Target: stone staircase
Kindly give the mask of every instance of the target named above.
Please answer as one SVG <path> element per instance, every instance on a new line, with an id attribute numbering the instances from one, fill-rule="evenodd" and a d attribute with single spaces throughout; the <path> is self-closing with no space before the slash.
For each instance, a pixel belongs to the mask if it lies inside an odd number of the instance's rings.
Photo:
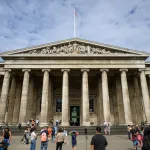
<path id="1" fill-rule="evenodd" d="M 85 133 L 84 134 L 84 129 L 87 128 L 88 135 L 94 135 L 95 133 L 96 126 L 68 126 L 70 127 L 66 127 L 66 128 L 68 132 L 68 133 L 73 130 L 74 130 L 78 131 L 80 135 L 84 135 Z M 127 127 L 123 125 L 122 126 L 118 125 L 116 126 L 111 126 L 111 135 L 123 135 L 127 134 Z M 12 135 L 17 135 L 15 136 L 23 135 L 24 127 L 21 127 L 23 128 L 19 131 L 18 131 L 16 126 L 9 126 L 10 131 L 11 129 Z M 37 132 L 40 133 L 41 127 L 36 127 Z M 102 134 L 104 134 L 104 126 L 101 126 L 102 130 Z M 0 127 L 1 128 L 0 130 L 2 131 L 2 127 Z"/>

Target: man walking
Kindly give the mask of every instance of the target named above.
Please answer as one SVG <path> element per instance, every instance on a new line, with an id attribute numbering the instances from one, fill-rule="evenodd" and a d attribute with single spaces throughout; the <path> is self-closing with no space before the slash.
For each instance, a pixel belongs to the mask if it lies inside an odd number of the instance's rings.
<path id="1" fill-rule="evenodd" d="M 100 127 L 96 127 L 96 135 L 92 137 L 91 144 L 91 150 L 105 150 L 105 148 L 108 144 L 106 139 L 101 133 L 101 128 Z"/>

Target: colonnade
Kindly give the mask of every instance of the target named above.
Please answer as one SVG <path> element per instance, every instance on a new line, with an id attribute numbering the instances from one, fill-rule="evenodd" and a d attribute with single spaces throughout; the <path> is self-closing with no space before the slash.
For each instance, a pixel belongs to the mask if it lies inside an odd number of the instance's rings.
<path id="1" fill-rule="evenodd" d="M 24 126 L 26 124 L 27 106 L 28 95 L 29 89 L 29 85 L 30 75 L 31 69 L 23 69 L 24 76 L 23 77 L 22 91 L 21 98 L 21 102 L 19 103 L 18 97 L 17 95 L 14 99 L 14 94 L 17 88 L 16 79 L 12 77 L 12 78 L 9 103 L 8 112 L 8 123 L 14 123 L 17 116 Z M 51 94 L 49 91 L 49 86 L 51 79 L 50 74 L 51 70 L 49 69 L 42 69 L 43 75 L 43 87 L 42 91 L 41 112 L 41 116 L 40 120 L 41 126 L 44 126 L 48 124 L 48 108 L 51 104 L 48 99 L 49 95 Z M 88 74 L 90 70 L 91 69 L 81 69 L 82 75 L 82 97 L 81 110 L 82 120 L 81 125 L 86 126 L 90 125 L 89 120 L 89 93 Z M 70 69 L 62 69 L 63 76 L 62 81 L 62 125 L 65 126 L 69 126 L 69 75 Z M 127 79 L 127 75 L 128 69 L 119 69 L 120 73 L 121 86 L 122 92 L 123 103 L 125 118 L 125 124 L 133 124 L 132 119 L 130 102 L 128 84 Z M 100 77 L 102 81 L 102 92 L 103 108 L 104 120 L 106 121 L 110 121 L 110 104 L 109 100 L 108 75 L 109 69 L 100 69 Z M 6 107 L 6 103 L 9 92 L 9 86 L 11 73 L 11 69 L 5 69 L 5 71 L 2 88 L 1 94 L 0 105 L 0 123 L 3 123 L 5 118 Z M 145 113 L 147 120 L 147 122 L 150 122 L 150 103 L 148 87 L 145 74 L 145 70 L 143 69 L 139 69 L 141 86 L 142 92 L 143 101 Z M 17 101 L 20 106 L 11 107 L 11 104 L 15 101 Z M 18 90 L 22 89 L 20 87 Z M 136 81 L 133 82 L 136 84 Z M 19 114 L 16 113 L 19 112 Z"/>

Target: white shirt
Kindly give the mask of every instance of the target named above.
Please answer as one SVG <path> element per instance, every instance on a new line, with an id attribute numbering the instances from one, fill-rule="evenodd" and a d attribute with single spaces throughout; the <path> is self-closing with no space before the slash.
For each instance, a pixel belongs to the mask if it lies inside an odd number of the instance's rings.
<path id="1" fill-rule="evenodd" d="M 31 134 L 31 140 L 34 140 L 36 136 L 35 132 L 33 131 Z"/>

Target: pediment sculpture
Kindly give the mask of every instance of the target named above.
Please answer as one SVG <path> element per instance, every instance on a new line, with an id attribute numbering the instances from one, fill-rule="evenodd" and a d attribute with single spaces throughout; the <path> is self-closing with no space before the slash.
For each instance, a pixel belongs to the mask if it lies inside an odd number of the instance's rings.
<path id="1" fill-rule="evenodd" d="M 32 50 L 24 53 L 27 54 L 57 54 L 55 55 L 60 54 L 90 54 L 88 55 L 93 54 L 111 54 L 109 55 L 114 54 L 128 54 L 130 53 L 125 53 L 113 50 L 113 51 L 108 50 L 107 48 L 103 48 L 98 46 L 94 46 L 82 44 L 72 43 L 67 43 L 69 44 L 54 46 L 48 46 L 44 48 L 40 49 Z"/>

